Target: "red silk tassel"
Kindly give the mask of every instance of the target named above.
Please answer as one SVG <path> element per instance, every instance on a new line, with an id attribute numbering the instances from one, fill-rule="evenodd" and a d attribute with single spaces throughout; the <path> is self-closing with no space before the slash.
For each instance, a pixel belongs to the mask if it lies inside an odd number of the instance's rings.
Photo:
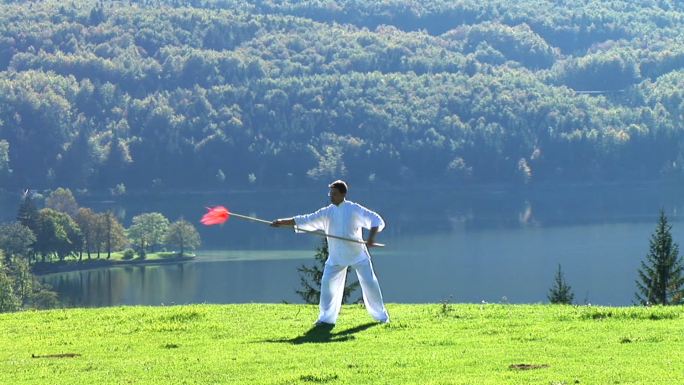
<path id="1" fill-rule="evenodd" d="M 217 206 L 212 208 L 207 208 L 208 212 L 201 218 L 200 222 L 205 225 L 209 226 L 212 225 L 221 224 L 225 222 L 229 219 L 230 215 L 229 211 L 225 207 L 221 206 Z"/>

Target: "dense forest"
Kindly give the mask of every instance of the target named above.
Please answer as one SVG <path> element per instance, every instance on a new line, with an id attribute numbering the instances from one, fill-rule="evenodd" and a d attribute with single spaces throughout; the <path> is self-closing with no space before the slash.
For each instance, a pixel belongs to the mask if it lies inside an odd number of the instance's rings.
<path id="1" fill-rule="evenodd" d="M 523 183 L 668 178 L 684 178 L 684 3 L 672 0 L 609 1 L 585 0 L 532 1 L 482 0 L 296 1 L 292 0 L 26 1 L 5 1 L 0 4 L 0 190 L 65 187 L 119 193 L 129 190 L 293 186 L 341 177 L 358 184 L 501 182 Z"/>

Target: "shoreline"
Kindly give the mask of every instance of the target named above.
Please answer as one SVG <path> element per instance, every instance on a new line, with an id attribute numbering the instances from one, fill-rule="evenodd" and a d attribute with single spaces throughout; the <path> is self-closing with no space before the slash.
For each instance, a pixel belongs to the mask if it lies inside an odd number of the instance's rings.
<path id="1" fill-rule="evenodd" d="M 183 263 L 195 260 L 196 256 L 186 256 L 182 257 L 175 257 L 160 259 L 152 259 L 148 260 L 144 259 L 122 260 L 91 259 L 91 260 L 60 262 L 40 262 L 31 267 L 31 271 L 34 275 L 39 276 L 51 274 L 87 270 L 124 266 L 147 265 L 158 265 L 176 263 Z"/>

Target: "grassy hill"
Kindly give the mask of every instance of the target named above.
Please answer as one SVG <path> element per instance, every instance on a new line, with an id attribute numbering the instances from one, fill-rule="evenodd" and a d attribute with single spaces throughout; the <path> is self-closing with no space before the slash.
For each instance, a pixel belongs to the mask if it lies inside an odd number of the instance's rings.
<path id="1" fill-rule="evenodd" d="M 316 306 L 247 304 L 243 305 L 207 305 L 56 310 L 0 314 L 0 384 L 11 384 L 377 384 L 684 384 L 684 307 L 623 308 L 528 305 L 460 305 L 440 304 L 387 306 L 393 318 L 389 325 L 374 324 L 360 305 L 344 306 L 339 323 L 331 330 L 310 328 L 317 315 Z"/>

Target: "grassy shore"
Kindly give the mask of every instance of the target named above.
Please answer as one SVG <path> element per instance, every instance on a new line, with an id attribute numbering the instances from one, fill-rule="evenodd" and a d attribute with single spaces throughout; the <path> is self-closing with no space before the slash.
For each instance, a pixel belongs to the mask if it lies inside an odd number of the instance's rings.
<path id="1" fill-rule="evenodd" d="M 318 308 L 308 305 L 250 305 L 200 305 L 169 307 L 129 307 L 94 309 L 78 309 L 0 314 L 0 384 L 395 384 L 684 384 L 684 307 L 621 308 L 526 305 L 452 305 L 446 304 L 388 305 L 393 321 L 388 325 L 373 323 L 360 305 L 345 306 L 334 329 L 310 329 Z"/>
<path id="2" fill-rule="evenodd" d="M 143 259 L 137 256 L 131 259 L 123 259 L 123 252 L 116 252 L 111 254 L 110 259 L 107 259 L 107 254 L 101 254 L 99 259 L 92 255 L 90 260 L 85 255 L 81 261 L 74 259 L 69 259 L 64 261 L 38 262 L 32 266 L 32 271 L 37 275 L 80 270 L 117 266 L 132 265 L 149 264 L 172 263 L 189 261 L 195 258 L 194 255 L 186 254 L 181 258 L 177 253 L 167 252 L 148 253 Z"/>

